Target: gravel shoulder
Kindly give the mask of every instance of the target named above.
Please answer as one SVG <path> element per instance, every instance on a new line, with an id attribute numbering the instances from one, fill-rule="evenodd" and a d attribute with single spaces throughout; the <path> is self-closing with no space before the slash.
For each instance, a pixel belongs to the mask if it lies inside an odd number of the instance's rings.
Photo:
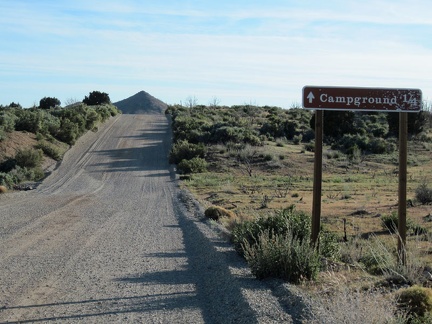
<path id="1" fill-rule="evenodd" d="M 169 122 L 163 114 L 124 115 L 112 119 L 95 133 L 88 133 L 66 154 L 62 162 L 36 190 L 2 195 L 0 201 L 0 323 L 48 323 L 56 321 L 66 323 L 299 323 L 305 307 L 296 288 L 277 281 L 258 281 L 251 274 L 242 258 L 238 256 L 216 226 L 203 220 L 200 207 L 189 194 L 179 189 L 176 176 L 167 159 L 171 141 Z"/>

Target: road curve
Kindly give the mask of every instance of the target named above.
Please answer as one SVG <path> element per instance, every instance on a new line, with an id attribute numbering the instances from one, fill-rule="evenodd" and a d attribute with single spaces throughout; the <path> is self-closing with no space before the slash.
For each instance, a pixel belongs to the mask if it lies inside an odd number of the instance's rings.
<path id="1" fill-rule="evenodd" d="M 34 191 L 7 194 L 0 197 L 0 323 L 206 323 L 295 323 L 287 307 L 268 285 L 253 278 L 242 260 L 222 238 L 205 222 L 188 210 L 180 197 L 175 175 L 166 158 L 171 144 L 169 122 L 163 114 L 123 115 L 113 118 L 95 133 L 88 133 L 67 153 L 60 166 Z"/>

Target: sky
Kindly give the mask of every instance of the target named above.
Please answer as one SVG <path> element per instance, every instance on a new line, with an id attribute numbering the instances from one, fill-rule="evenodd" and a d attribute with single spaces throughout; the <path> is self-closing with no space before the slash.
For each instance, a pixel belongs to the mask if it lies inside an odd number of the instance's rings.
<path id="1" fill-rule="evenodd" d="M 0 104 L 19 103 L 24 107 L 37 105 L 42 97 L 57 97 L 63 104 L 81 100 L 92 91 L 107 92 L 113 102 L 127 98 L 142 90 L 169 104 L 181 104 L 193 99 L 196 103 L 206 105 L 216 102 L 226 106 L 247 104 L 276 106 L 286 108 L 301 104 L 302 90 L 305 85 L 355 87 L 414 88 L 422 90 L 424 100 L 432 99 L 432 2 L 428 0 L 340 0 L 268 0 L 264 1 L 250 0 L 117 0 L 0 0 Z"/>

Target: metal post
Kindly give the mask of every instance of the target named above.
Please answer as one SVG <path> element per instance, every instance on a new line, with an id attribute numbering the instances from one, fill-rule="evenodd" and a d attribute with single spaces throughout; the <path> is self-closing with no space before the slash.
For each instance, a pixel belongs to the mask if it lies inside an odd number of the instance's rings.
<path id="1" fill-rule="evenodd" d="M 398 252 L 399 262 L 404 265 L 406 264 L 406 227 L 407 205 L 406 193 L 407 191 L 407 139 L 408 117 L 407 112 L 400 112 L 399 115 L 399 186 L 398 223 L 398 231 L 399 235 L 398 242 Z"/>
<path id="2" fill-rule="evenodd" d="M 315 110 L 315 147 L 314 151 L 315 156 L 314 163 L 314 171 L 313 194 L 312 219 L 311 238 L 311 244 L 316 245 L 318 240 L 320 228 L 321 204 L 322 180 L 322 154 L 323 132 L 323 110 Z"/>

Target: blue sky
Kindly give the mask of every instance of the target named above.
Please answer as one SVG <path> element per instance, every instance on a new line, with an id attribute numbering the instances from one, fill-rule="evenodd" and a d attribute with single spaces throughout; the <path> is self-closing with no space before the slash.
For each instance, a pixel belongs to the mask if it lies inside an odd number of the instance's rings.
<path id="1" fill-rule="evenodd" d="M 254 0 L 182 1 L 114 0 L 0 0 L 0 105 L 18 101 L 24 108 L 37 104 L 43 96 L 57 97 L 64 103 L 70 100 L 81 100 L 93 90 L 107 92 L 114 103 L 143 90 L 170 104 L 185 102 L 189 98 L 195 98 L 199 104 L 208 104 L 216 98 L 224 105 L 246 104 L 271 105 L 287 108 L 301 101 L 301 92 L 304 85 L 409 88 L 421 88 L 425 100 L 432 99 L 432 2 L 428 0 L 299 1 L 279 0 L 258 1 Z"/>

